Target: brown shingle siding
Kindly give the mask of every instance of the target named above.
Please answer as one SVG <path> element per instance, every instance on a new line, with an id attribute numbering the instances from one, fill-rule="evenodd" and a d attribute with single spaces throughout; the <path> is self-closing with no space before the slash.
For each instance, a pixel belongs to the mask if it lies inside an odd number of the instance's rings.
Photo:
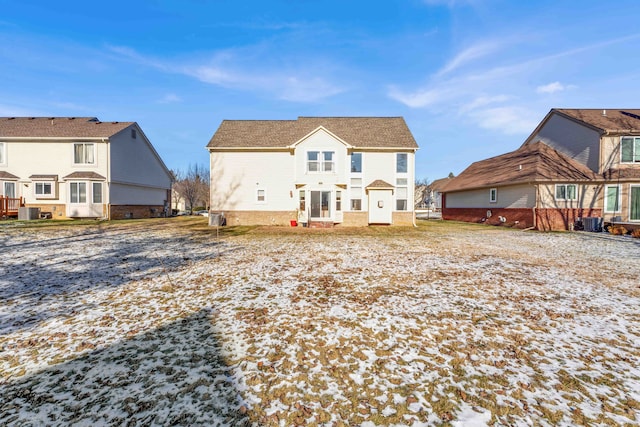
<path id="1" fill-rule="evenodd" d="M 135 122 L 102 122 L 93 117 L 0 117 L 0 138 L 108 138 L 131 126 Z"/>
<path id="2" fill-rule="evenodd" d="M 528 144 L 512 152 L 473 163 L 459 175 L 451 180 L 441 191 L 447 192 L 531 182 L 568 181 L 589 181 L 602 179 L 587 167 L 539 141 L 532 144 Z"/>

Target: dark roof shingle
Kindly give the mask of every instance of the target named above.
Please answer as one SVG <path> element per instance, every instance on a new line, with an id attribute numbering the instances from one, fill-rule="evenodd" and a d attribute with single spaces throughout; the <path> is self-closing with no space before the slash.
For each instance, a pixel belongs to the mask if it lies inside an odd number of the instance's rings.
<path id="1" fill-rule="evenodd" d="M 286 148 L 294 144 L 316 129 L 321 126 L 355 148 L 384 148 L 417 149 L 418 145 L 402 117 L 300 117 L 296 120 L 224 120 L 220 125 L 207 146 L 208 149 L 225 148 Z"/>
<path id="2" fill-rule="evenodd" d="M 574 119 L 604 131 L 611 133 L 640 133 L 640 110 L 636 109 L 552 109 L 551 113 L 556 112 Z"/>

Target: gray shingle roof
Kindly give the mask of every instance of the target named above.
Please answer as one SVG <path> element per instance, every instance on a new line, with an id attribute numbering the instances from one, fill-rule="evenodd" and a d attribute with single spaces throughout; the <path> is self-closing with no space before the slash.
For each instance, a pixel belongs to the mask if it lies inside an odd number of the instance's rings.
<path id="1" fill-rule="evenodd" d="M 0 117 L 0 138 L 27 138 L 31 137 L 36 138 L 108 138 L 118 133 L 135 123 L 133 122 L 101 122 L 92 117 Z"/>
<path id="2" fill-rule="evenodd" d="M 300 117 L 296 120 L 224 120 L 220 125 L 207 146 L 208 149 L 231 148 L 249 149 L 272 148 L 286 148 L 294 144 L 316 129 L 321 126 L 355 148 L 384 148 L 417 149 L 418 145 L 402 117 Z"/>

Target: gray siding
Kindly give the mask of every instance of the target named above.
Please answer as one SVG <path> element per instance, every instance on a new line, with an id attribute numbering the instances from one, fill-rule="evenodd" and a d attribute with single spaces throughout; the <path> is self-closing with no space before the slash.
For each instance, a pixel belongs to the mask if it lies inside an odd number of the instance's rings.
<path id="1" fill-rule="evenodd" d="M 489 203 L 489 188 L 451 193 L 446 193 L 446 208 L 530 208 L 535 207 L 536 197 L 535 189 L 533 185 L 518 185 L 520 186 L 498 187 L 497 202 L 493 203 Z"/>
<path id="2" fill-rule="evenodd" d="M 584 164 L 595 172 L 599 172 L 600 154 L 600 136 L 599 132 L 590 128 L 558 115 L 554 113 L 541 129 L 528 142 L 535 142 L 540 140 L 557 150 Z"/>

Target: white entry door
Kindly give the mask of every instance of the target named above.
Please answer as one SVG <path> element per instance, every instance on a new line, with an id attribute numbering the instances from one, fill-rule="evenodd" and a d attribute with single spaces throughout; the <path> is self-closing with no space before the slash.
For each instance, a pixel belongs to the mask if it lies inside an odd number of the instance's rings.
<path id="1" fill-rule="evenodd" d="M 369 224 L 392 224 L 392 211 L 393 197 L 391 189 L 369 189 L 368 200 Z"/>

